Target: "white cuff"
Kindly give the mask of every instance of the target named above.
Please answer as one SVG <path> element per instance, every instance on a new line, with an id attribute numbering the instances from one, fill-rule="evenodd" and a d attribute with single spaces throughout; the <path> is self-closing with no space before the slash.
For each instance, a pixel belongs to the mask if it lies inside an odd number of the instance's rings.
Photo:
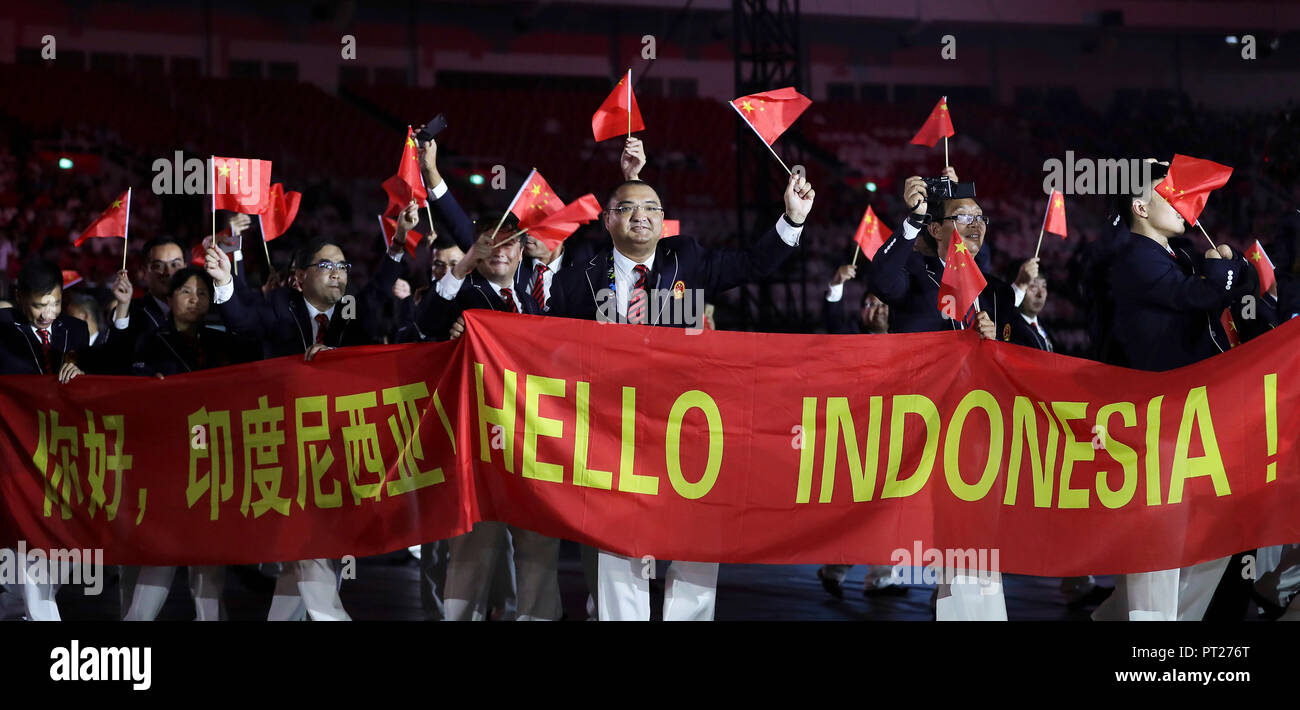
<path id="1" fill-rule="evenodd" d="M 839 284 L 830 285 L 826 297 L 826 302 L 837 302 L 841 300 L 843 295 L 844 285 L 843 283 Z"/>
<path id="2" fill-rule="evenodd" d="M 793 227 L 786 221 L 784 217 L 780 217 L 777 221 L 775 228 L 779 236 L 783 242 L 792 247 L 798 246 L 799 239 L 801 235 L 803 227 Z"/>
<path id="3" fill-rule="evenodd" d="M 1014 305 L 1018 308 L 1021 304 L 1026 294 L 1026 291 L 1016 284 L 1012 282 L 1011 287 L 1014 294 Z"/>
<path id="4" fill-rule="evenodd" d="M 914 226 L 909 220 L 905 220 L 902 226 L 903 235 L 904 239 L 911 241 L 916 239 L 919 234 L 920 229 Z"/>
<path id="5" fill-rule="evenodd" d="M 447 183 L 443 180 L 433 187 L 428 189 L 427 191 L 431 199 L 436 200 L 440 198 L 447 193 L 448 189 Z"/>
<path id="6" fill-rule="evenodd" d="M 129 326 L 130 320 L 130 316 L 119 319 L 115 319 L 113 322 L 114 329 L 121 330 L 126 330 Z"/>
<path id="7" fill-rule="evenodd" d="M 438 282 L 435 289 L 438 295 L 447 300 L 453 300 L 459 291 L 464 281 L 455 277 L 453 271 L 449 269 L 448 271 Z"/>
<path id="8" fill-rule="evenodd" d="M 221 304 L 230 300 L 234 292 L 234 285 L 233 280 L 224 285 L 215 286 L 214 300 L 214 304 Z"/>
<path id="9" fill-rule="evenodd" d="M 389 253 L 388 256 L 394 261 L 400 263 L 402 260 L 405 253 L 405 249 L 404 249 L 396 254 Z"/>

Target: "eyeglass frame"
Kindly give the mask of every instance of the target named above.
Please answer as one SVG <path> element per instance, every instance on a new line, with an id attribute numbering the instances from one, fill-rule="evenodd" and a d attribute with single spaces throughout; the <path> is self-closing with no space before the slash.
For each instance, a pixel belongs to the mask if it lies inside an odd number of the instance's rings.
<path id="1" fill-rule="evenodd" d="M 621 217 L 630 217 L 635 214 L 637 210 L 642 210 L 647 216 L 656 215 L 662 218 L 664 211 L 663 206 L 649 205 L 623 205 L 618 207 L 608 208 L 602 211 L 615 214 Z"/>
<path id="2" fill-rule="evenodd" d="M 978 221 L 982 221 L 985 226 L 989 226 L 991 219 L 986 215 L 956 214 L 943 217 L 941 221 L 952 220 L 959 224 L 966 226 L 974 225 Z M 962 221 L 962 218 L 968 218 L 970 221 Z"/>
<path id="3" fill-rule="evenodd" d="M 353 266 L 351 262 L 334 262 L 326 260 L 322 260 L 316 263 L 309 264 L 307 268 L 317 268 L 327 273 L 331 273 L 338 270 L 345 274 L 349 273 Z"/>

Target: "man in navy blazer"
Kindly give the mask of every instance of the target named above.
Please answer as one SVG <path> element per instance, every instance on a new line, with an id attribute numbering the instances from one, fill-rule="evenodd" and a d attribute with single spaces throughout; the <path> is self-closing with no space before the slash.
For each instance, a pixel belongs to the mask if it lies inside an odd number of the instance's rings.
<path id="1" fill-rule="evenodd" d="M 551 295 L 549 314 L 607 322 L 638 323 L 675 327 L 702 327 L 702 323 L 685 322 L 685 309 L 670 307 L 676 295 L 700 293 L 699 304 L 721 291 L 772 275 L 795 250 L 815 194 L 810 184 L 798 175 L 792 175 L 784 193 L 785 213 L 746 250 L 709 249 L 686 235 L 661 239 L 664 210 L 658 194 L 650 185 L 637 179 L 623 182 L 608 197 L 603 224 L 611 237 L 611 245 L 596 252 L 581 268 L 562 273 Z M 642 560 L 600 551 L 597 560 L 596 606 L 599 620 L 648 620 L 650 616 L 649 581 L 642 574 Z M 712 620 L 716 596 L 717 563 L 675 562 L 670 567 L 666 578 L 664 620 Z"/>
<path id="2" fill-rule="evenodd" d="M 868 275 L 872 290 L 890 307 L 890 333 L 928 332 L 963 329 L 961 318 L 950 318 L 938 308 L 939 291 L 945 265 L 940 255 L 945 255 L 955 227 L 971 253 L 978 255 L 985 241 L 988 221 L 975 199 L 944 200 L 930 205 L 923 179 L 913 175 L 904 184 L 904 201 L 913 208 L 906 221 L 878 250 L 870 264 Z M 1011 341 L 1011 319 L 1018 317 L 1015 308 L 1023 298 L 1024 288 L 1038 273 L 1038 263 L 1036 257 L 1023 263 L 1013 287 L 994 275 L 984 274 L 987 285 L 978 298 L 975 326 L 985 338 Z M 916 249 L 918 236 L 929 239 L 938 255 L 926 255 Z M 955 172 L 949 167 L 945 172 L 955 182 Z"/>
<path id="3" fill-rule="evenodd" d="M 1224 310 L 1257 290 L 1256 272 L 1240 254 L 1223 244 L 1203 252 L 1182 236 L 1187 227 L 1182 216 L 1152 187 L 1163 178 L 1167 168 L 1154 163 L 1150 181 L 1139 195 L 1120 195 L 1115 208 L 1131 235 L 1113 256 L 1107 274 L 1113 310 L 1107 330 L 1116 347 L 1112 356 L 1128 367 L 1153 371 L 1169 370 L 1206 359 L 1231 347 L 1219 321 Z M 1094 620 L 1201 620 L 1230 558 L 1226 557 L 1184 568 L 1118 576 L 1115 592 L 1094 611 Z"/>

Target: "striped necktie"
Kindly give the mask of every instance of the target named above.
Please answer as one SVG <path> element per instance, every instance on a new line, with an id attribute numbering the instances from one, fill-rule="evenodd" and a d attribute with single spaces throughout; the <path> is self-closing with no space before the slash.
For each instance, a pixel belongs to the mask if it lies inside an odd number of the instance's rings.
<path id="1" fill-rule="evenodd" d="M 48 329 L 38 329 L 38 334 L 41 341 L 42 358 L 46 373 L 54 372 L 54 368 L 50 358 L 52 350 L 49 333 Z"/>
<path id="2" fill-rule="evenodd" d="M 638 264 L 633 268 L 637 278 L 630 292 L 627 310 L 627 319 L 629 323 L 642 324 L 646 323 L 646 310 L 648 295 L 645 288 L 649 269 L 644 264 Z"/>
<path id="3" fill-rule="evenodd" d="M 502 298 L 505 302 L 508 311 L 512 313 L 518 313 L 519 311 L 514 299 L 512 290 L 509 288 L 501 288 L 500 293 Z"/>
<path id="4" fill-rule="evenodd" d="M 538 262 L 535 267 L 535 278 L 531 292 L 534 300 L 540 308 L 544 310 L 546 297 L 545 292 L 545 275 L 547 267 Z"/>

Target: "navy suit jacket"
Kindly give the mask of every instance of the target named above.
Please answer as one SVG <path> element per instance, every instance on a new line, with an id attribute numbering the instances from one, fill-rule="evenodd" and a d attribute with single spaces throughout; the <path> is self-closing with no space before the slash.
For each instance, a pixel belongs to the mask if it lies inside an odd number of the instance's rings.
<path id="1" fill-rule="evenodd" d="M 1240 302 L 1241 296 L 1254 293 L 1258 283 L 1254 268 L 1236 251 L 1233 259 L 1206 259 L 1190 240 L 1183 238 L 1169 240 L 1174 257 L 1154 240 L 1135 233 L 1111 265 L 1109 275 L 1114 307 L 1109 332 L 1123 361 L 1111 363 L 1149 371 L 1169 370 L 1199 361 L 1227 350 L 1229 345 L 1220 320 L 1224 309 Z"/>
<path id="2" fill-rule="evenodd" d="M 303 353 L 314 343 L 312 325 L 303 293 L 295 289 L 285 287 L 274 290 L 263 299 L 246 292 L 241 298 L 240 289 L 235 288 L 235 295 L 218 307 L 230 333 L 248 339 L 262 341 L 264 357 L 270 358 Z M 401 272 L 401 264 L 384 254 L 378 272 L 355 297 L 355 318 L 345 318 L 346 300 L 336 304 L 327 329 L 324 343 L 332 347 L 373 344 L 382 341 L 377 331 L 378 309 L 391 294 L 392 287 Z"/>
<path id="3" fill-rule="evenodd" d="M 658 289 L 659 315 L 674 311 L 670 302 L 675 285 L 680 282 L 685 289 L 702 289 L 706 301 L 722 291 L 772 275 L 797 248 L 787 245 L 772 226 L 745 250 L 713 249 L 702 246 L 693 237 L 679 236 L 659 239 L 653 266 L 648 282 L 652 289 Z M 548 314 L 591 320 L 597 319 L 601 303 L 598 299 L 609 286 L 609 271 L 612 260 L 612 243 L 599 250 L 579 268 L 562 270 L 553 284 Z M 647 313 L 648 318 L 655 315 L 656 309 L 652 303 Z M 676 327 L 686 327 L 677 322 Z"/>
<path id="4" fill-rule="evenodd" d="M 1048 342 L 1043 339 L 1027 321 L 1018 312 L 1009 322 L 1011 326 L 1011 342 L 1021 345 L 1047 351 Z M 1046 332 L 1048 330 L 1042 321 L 1040 313 L 1039 326 Z M 1052 339 L 1051 344 L 1052 350 L 1055 350 L 1056 344 Z M 1051 335 L 1049 331 L 1048 336 L 1050 341 Z"/>
<path id="5" fill-rule="evenodd" d="M 205 326 L 199 327 L 196 333 L 197 345 L 177 331 L 169 318 L 166 324 L 136 342 L 131 361 L 132 374 L 151 376 L 159 373 L 168 376 L 244 362 L 254 360 L 259 353 L 251 345 L 224 331 Z"/>
<path id="6" fill-rule="evenodd" d="M 88 327 L 84 321 L 64 314 L 57 317 L 50 328 L 51 366 L 45 364 L 40 341 L 27 322 L 19 318 L 15 308 L 0 309 L 0 374 L 56 374 L 65 361 L 77 361 L 77 354 L 88 349 L 89 337 Z"/>
<path id="7" fill-rule="evenodd" d="M 454 299 L 445 299 L 436 292 L 436 286 L 427 292 L 416 309 L 415 325 L 424 340 L 443 341 L 448 339 L 450 326 L 467 310 L 482 309 L 509 312 L 513 309 L 503 298 L 498 296 L 487 279 L 474 270 L 464 280 Z M 515 294 L 522 305 L 522 313 L 541 316 L 543 312 L 528 292 L 516 289 Z M 402 330 L 408 333 L 411 329 L 409 325 Z"/>
<path id="8" fill-rule="evenodd" d="M 901 226 L 879 249 L 870 264 L 868 276 L 872 292 L 890 307 L 890 333 L 934 332 L 961 328 L 961 323 L 944 317 L 939 308 L 939 290 L 944 268 L 939 258 L 926 256 L 914 251 L 914 241 L 905 239 Z M 987 284 L 979 297 L 979 309 L 987 312 L 995 324 L 998 339 L 1009 342 L 1012 338 L 1011 318 L 1020 318 L 1014 304 L 1014 294 L 1009 285 L 997 277 L 985 274 Z"/>

